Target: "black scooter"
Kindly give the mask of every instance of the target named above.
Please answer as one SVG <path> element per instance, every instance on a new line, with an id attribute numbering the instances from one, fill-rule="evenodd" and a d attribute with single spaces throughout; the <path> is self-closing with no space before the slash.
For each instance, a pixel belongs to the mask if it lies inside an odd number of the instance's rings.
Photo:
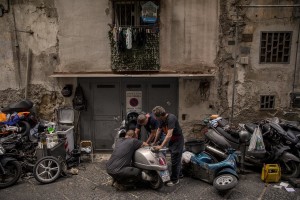
<path id="1" fill-rule="evenodd" d="M 294 178 L 299 176 L 300 172 L 300 159 L 294 155 L 288 152 L 291 149 L 281 143 L 274 143 L 271 138 L 273 137 L 268 130 L 268 126 L 264 127 L 262 124 L 262 130 L 266 151 L 255 151 L 251 152 L 247 151 L 252 133 L 248 130 L 253 130 L 257 126 L 252 124 L 244 125 L 245 129 L 234 132 L 235 131 L 229 131 L 225 129 L 217 123 L 217 119 L 208 123 L 209 128 L 207 133 L 205 135 L 207 142 L 207 146 L 206 150 L 209 152 L 224 158 L 226 156 L 226 149 L 231 148 L 238 149 L 237 153 L 239 156 L 239 161 L 238 161 L 241 165 L 241 169 L 244 170 L 244 165 L 246 165 L 262 167 L 264 163 L 277 163 L 281 166 L 282 172 L 282 179 Z"/>

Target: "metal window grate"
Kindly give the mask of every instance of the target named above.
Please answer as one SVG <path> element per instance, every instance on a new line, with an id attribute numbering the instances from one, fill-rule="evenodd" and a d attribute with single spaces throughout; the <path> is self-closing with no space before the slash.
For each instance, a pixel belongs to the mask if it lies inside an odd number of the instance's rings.
<path id="1" fill-rule="evenodd" d="M 118 26 L 119 27 L 121 26 L 126 27 L 130 26 L 130 27 L 143 25 L 140 18 L 141 18 L 141 9 L 143 8 L 140 6 L 148 1 L 138 0 L 113 0 L 114 12 L 113 20 L 114 24 Z M 153 0 L 151 1 L 157 5 L 159 5 L 160 0 Z"/>
<path id="2" fill-rule="evenodd" d="M 288 64 L 290 61 L 291 42 L 292 36 L 292 32 L 261 32 L 260 54 L 260 63 L 284 63 Z"/>
<path id="3" fill-rule="evenodd" d="M 274 109 L 275 103 L 275 96 L 271 95 L 262 95 L 260 98 L 260 109 Z"/>

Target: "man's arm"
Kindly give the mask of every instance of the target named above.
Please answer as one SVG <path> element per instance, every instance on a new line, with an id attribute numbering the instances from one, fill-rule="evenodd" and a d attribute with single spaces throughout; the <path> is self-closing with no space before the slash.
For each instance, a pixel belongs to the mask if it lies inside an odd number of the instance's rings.
<path id="1" fill-rule="evenodd" d="M 169 129 L 165 138 L 161 145 L 160 146 L 159 145 L 160 149 L 166 146 L 169 142 L 173 134 L 173 129 Z"/>
<path id="2" fill-rule="evenodd" d="M 160 136 L 161 132 L 162 129 L 160 128 L 158 128 L 156 132 L 155 138 L 153 143 L 155 144 Z"/>
<path id="3" fill-rule="evenodd" d="M 139 139 L 138 138 L 138 136 L 140 132 L 140 129 L 136 128 L 135 131 L 134 139 L 135 138 Z"/>
<path id="4" fill-rule="evenodd" d="M 151 143 L 151 140 L 152 142 L 155 137 L 156 133 L 157 130 L 155 129 L 153 130 L 151 130 L 151 132 L 146 142 L 146 143 L 150 144 L 148 143 Z"/>
<path id="5" fill-rule="evenodd" d="M 145 142 L 143 142 L 141 146 L 141 147 L 148 146 L 149 146 L 149 144 Z"/>

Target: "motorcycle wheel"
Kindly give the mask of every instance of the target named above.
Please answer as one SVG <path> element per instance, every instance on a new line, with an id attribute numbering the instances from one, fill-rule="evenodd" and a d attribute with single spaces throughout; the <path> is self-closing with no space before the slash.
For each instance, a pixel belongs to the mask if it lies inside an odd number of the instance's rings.
<path id="1" fill-rule="evenodd" d="M 40 182 L 45 184 L 54 182 L 55 180 L 59 178 L 62 169 L 61 164 L 58 159 L 52 156 L 46 156 L 37 161 L 37 162 L 34 167 L 33 174 L 36 180 Z"/>
<path id="2" fill-rule="evenodd" d="M 237 179 L 234 175 L 230 174 L 223 174 L 221 175 L 216 177 L 213 182 L 213 186 L 219 191 L 223 191 L 232 189 L 233 188 L 238 184 L 238 180 Z"/>
<path id="3" fill-rule="evenodd" d="M 284 180 L 288 180 L 290 178 L 297 178 L 299 176 L 300 172 L 300 164 L 298 162 L 291 160 L 286 162 L 282 161 L 279 163 L 281 168 L 281 178 Z"/>
<path id="4" fill-rule="evenodd" d="M 152 178 L 153 176 L 153 181 L 150 181 L 149 183 L 151 188 L 157 190 L 161 188 L 162 188 L 163 184 L 163 182 L 161 178 L 158 173 L 159 172 L 154 171 L 152 172 L 151 173 Z"/>
<path id="5" fill-rule="evenodd" d="M 28 122 L 24 121 L 20 121 L 16 124 L 21 128 L 21 131 L 19 132 L 22 136 L 23 137 L 27 136 L 28 138 L 30 134 L 30 124 Z"/>
<path id="6" fill-rule="evenodd" d="M 19 162 L 17 161 L 9 161 L 3 168 L 7 174 L 3 174 L 1 170 L 0 173 L 0 188 L 5 188 L 15 184 L 19 179 L 21 175 L 22 171 L 21 170 L 21 166 Z"/>

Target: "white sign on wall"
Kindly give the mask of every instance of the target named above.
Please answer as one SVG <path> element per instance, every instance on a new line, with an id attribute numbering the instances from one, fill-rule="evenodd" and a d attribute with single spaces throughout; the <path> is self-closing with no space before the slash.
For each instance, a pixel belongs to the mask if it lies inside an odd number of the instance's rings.
<path id="1" fill-rule="evenodd" d="M 130 111 L 141 112 L 142 110 L 142 91 L 126 91 L 126 112 L 132 112 Z"/>

